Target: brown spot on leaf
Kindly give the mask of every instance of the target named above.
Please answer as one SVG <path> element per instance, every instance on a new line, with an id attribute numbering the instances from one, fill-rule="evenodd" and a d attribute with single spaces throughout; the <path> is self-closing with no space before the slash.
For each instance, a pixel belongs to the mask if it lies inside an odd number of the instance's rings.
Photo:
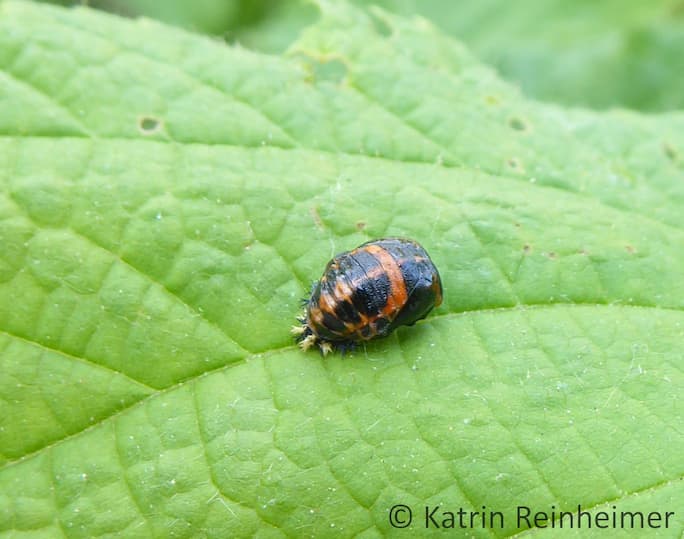
<path id="1" fill-rule="evenodd" d="M 316 227 L 322 230 L 326 227 L 325 226 L 318 212 L 318 210 L 317 206 L 312 206 L 309 208 L 310 216 L 311 214 L 313 220 Z"/>

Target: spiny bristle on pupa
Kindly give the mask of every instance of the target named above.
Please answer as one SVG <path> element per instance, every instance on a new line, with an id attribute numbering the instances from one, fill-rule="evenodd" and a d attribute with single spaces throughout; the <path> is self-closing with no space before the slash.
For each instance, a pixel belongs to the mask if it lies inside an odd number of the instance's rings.
<path id="1" fill-rule="evenodd" d="M 317 339 L 315 335 L 311 334 L 309 334 L 299 342 L 299 346 L 305 351 L 307 350 L 316 344 Z"/>

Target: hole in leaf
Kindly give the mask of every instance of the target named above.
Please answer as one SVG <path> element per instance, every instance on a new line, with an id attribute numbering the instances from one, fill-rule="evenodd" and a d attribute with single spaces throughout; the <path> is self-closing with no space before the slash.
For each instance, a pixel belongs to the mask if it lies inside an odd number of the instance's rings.
<path id="1" fill-rule="evenodd" d="M 362 231 L 365 230 L 366 226 L 367 226 L 365 222 L 361 221 L 360 221 L 356 223 L 356 227 L 358 231 Z"/>
<path id="2" fill-rule="evenodd" d="M 529 244 L 525 244 L 523 247 L 523 251 L 525 254 L 529 254 L 531 252 L 532 248 Z"/>
<path id="3" fill-rule="evenodd" d="M 144 134 L 151 134 L 160 131 L 162 124 L 161 120 L 151 116 L 144 116 L 139 118 L 138 123 L 139 130 Z"/>
<path id="4" fill-rule="evenodd" d="M 528 130 L 528 126 L 526 122 L 522 119 L 517 117 L 514 117 L 509 119 L 508 123 L 511 128 L 518 131 L 524 131 Z"/>

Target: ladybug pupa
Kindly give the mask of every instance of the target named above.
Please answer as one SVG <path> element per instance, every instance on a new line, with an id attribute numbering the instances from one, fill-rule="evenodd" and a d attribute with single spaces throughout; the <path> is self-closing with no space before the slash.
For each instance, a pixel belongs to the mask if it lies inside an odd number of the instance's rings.
<path id="1" fill-rule="evenodd" d="M 303 351 L 317 345 L 324 355 L 333 350 L 347 350 L 364 341 L 389 335 L 396 328 L 403 325 L 411 325 L 427 316 L 432 309 L 442 303 L 443 292 L 439 272 L 423 247 L 415 241 L 403 238 L 385 238 L 367 242 L 353 250 L 339 254 L 329 261 L 320 279 L 314 284 L 310 297 L 305 300 L 305 312 L 292 331 Z"/>

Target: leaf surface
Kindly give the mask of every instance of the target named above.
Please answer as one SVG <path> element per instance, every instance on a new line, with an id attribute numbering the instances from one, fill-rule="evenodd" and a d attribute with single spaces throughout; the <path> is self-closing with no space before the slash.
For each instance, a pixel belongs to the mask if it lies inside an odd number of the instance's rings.
<path id="1" fill-rule="evenodd" d="M 388 508 L 403 502 L 415 511 L 412 533 L 439 533 L 418 521 L 424 506 L 480 511 L 483 505 L 507 516 L 503 527 L 468 530 L 481 537 L 529 534 L 515 519 L 516 507 L 604 510 L 678 511 L 683 501 L 684 453 L 681 352 L 684 336 L 684 172 L 684 116 L 644 116 L 620 111 L 604 114 L 567 110 L 526 100 L 461 46 L 426 23 L 325 2 L 320 17 L 282 57 L 257 54 L 144 20 L 127 21 L 85 9 L 67 10 L 21 2 L 2 2 L 0 15 L 0 533 L 7 537 L 380 536 L 391 533 Z M 444 280 L 445 302 L 428 319 L 341 359 L 300 352 L 288 334 L 303 297 L 330 257 L 373 237 L 411 236 L 427 247 Z M 679 538 L 684 527 L 680 514 L 661 535 Z"/>

